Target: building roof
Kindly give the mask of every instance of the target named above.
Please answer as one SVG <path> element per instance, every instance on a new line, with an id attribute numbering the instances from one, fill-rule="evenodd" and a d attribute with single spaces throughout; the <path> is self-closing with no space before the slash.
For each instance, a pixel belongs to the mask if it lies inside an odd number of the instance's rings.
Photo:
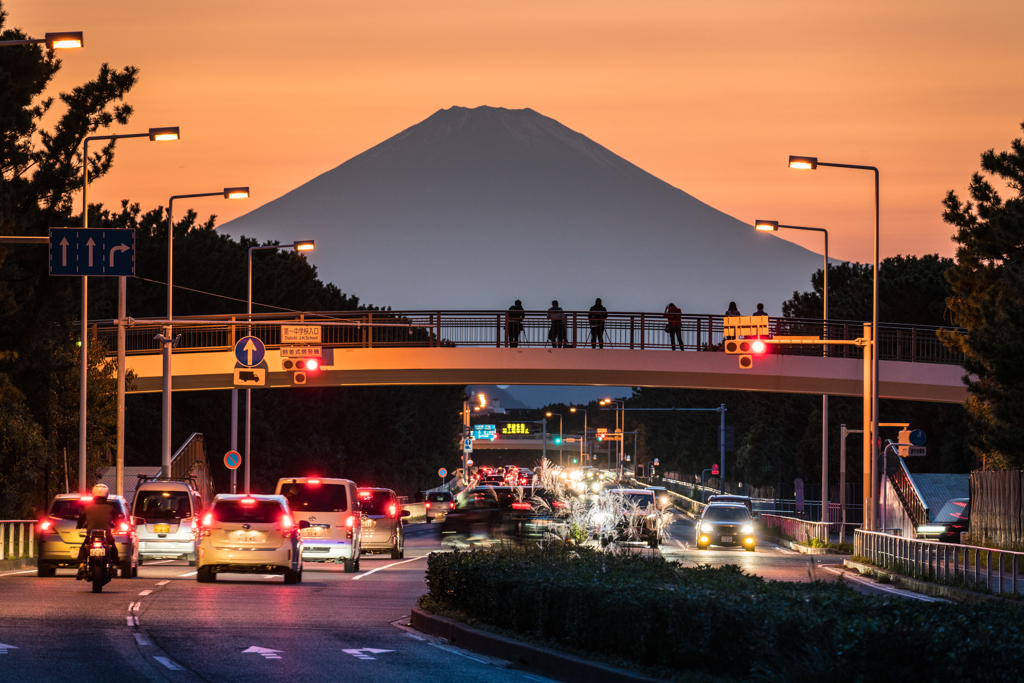
<path id="1" fill-rule="evenodd" d="M 969 497 L 969 474 L 944 474 L 936 473 L 926 474 L 914 473 L 911 477 L 929 510 L 929 516 L 933 517 L 943 506 L 946 502 L 952 499 Z"/>

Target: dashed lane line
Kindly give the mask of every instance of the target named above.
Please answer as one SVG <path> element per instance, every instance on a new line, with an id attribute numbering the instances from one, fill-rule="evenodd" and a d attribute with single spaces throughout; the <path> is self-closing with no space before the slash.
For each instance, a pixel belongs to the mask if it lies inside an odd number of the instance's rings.
<path id="1" fill-rule="evenodd" d="M 29 573 L 33 573 L 37 571 L 35 568 L 30 570 L 21 571 L 17 571 L 1 574 L 0 573 L 0 577 L 12 575 Z"/>
<path id="2" fill-rule="evenodd" d="M 180 671 L 184 670 L 183 668 L 169 658 L 160 656 L 154 656 L 154 659 L 164 665 L 167 669 L 175 671 Z"/>
<path id="3" fill-rule="evenodd" d="M 146 596 L 152 593 L 152 590 L 146 590 L 139 593 L 139 596 Z"/>
<path id="4" fill-rule="evenodd" d="M 152 644 L 148 639 L 145 634 L 137 632 L 133 634 L 136 640 L 138 645 L 143 646 L 147 646 Z"/>
<path id="5" fill-rule="evenodd" d="M 161 586 L 166 585 L 170 582 L 169 580 L 165 580 L 157 583 L 156 584 L 157 586 Z"/>
<path id="6" fill-rule="evenodd" d="M 137 616 L 128 616 L 126 618 L 128 626 L 138 626 L 139 624 Z"/>
<path id="7" fill-rule="evenodd" d="M 198 571 L 192 571 L 194 572 L 185 573 L 177 576 L 182 577 L 186 577 L 193 576 L 197 575 Z"/>
<path id="8" fill-rule="evenodd" d="M 419 556 L 413 558 L 392 563 L 370 570 L 353 577 L 353 580 L 359 580 L 376 572 L 398 565 L 422 559 L 426 559 L 427 556 Z"/>

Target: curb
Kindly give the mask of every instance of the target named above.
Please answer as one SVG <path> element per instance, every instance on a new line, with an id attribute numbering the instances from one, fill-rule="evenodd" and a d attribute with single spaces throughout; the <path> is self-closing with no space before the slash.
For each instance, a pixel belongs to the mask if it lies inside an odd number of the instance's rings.
<path id="1" fill-rule="evenodd" d="M 446 618 L 434 615 L 413 607 L 410 620 L 412 627 L 422 632 L 448 640 L 452 645 L 488 656 L 511 662 L 514 669 L 526 671 L 568 683 L 653 683 L 663 681 L 623 669 L 597 663 L 551 649 L 489 633 Z"/>
<path id="2" fill-rule="evenodd" d="M 809 555 L 850 555 L 834 548 L 816 548 L 800 544 L 776 537 L 772 537 L 772 541 L 778 545 L 784 546 L 801 553 Z"/>
<path id="3" fill-rule="evenodd" d="M 25 559 L 0 560 L 0 571 L 10 571 L 29 568 L 37 568 L 37 558 L 30 558 Z"/>
<path id="4" fill-rule="evenodd" d="M 1024 602 L 950 586 L 923 581 L 887 571 L 878 567 L 848 559 L 844 561 L 844 566 L 855 570 L 862 575 L 869 572 L 876 576 L 881 575 L 886 576 L 892 585 L 901 588 L 925 595 L 947 599 L 957 602 L 967 602 L 978 603 L 983 602 L 996 603 L 1015 606 L 1024 609 Z"/>

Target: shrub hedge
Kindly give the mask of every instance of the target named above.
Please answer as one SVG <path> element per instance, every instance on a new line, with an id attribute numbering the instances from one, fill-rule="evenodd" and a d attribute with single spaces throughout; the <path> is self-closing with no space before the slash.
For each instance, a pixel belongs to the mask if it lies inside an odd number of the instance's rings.
<path id="1" fill-rule="evenodd" d="M 631 554 L 614 555 L 583 549 L 576 551 L 509 548 L 431 555 L 427 564 L 428 601 L 441 610 L 459 612 L 477 621 L 579 651 L 598 653 L 648 667 L 740 680 L 815 681 L 1024 681 L 1024 610 L 1010 605 L 933 603 L 863 595 L 842 584 L 820 582 L 805 584 L 771 582 L 743 573 L 737 566 L 685 568 L 663 559 Z"/>

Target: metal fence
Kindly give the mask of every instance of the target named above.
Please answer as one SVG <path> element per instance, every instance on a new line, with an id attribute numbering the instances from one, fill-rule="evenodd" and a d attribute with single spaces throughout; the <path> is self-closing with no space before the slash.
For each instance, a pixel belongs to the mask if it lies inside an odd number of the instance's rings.
<path id="1" fill-rule="evenodd" d="M 970 498 L 970 524 L 969 539 L 972 543 L 1010 548 L 1024 549 L 1024 471 L 1011 470 L 1007 471 L 972 471 L 969 482 Z"/>
<path id="2" fill-rule="evenodd" d="M 854 553 L 875 565 L 896 573 L 928 581 L 985 590 L 999 594 L 1021 592 L 1022 578 L 1019 574 L 1024 553 L 974 546 L 944 543 L 915 539 L 875 532 L 856 530 L 854 534 Z"/>
<path id="3" fill-rule="evenodd" d="M 21 558 L 23 557 L 30 558 L 34 557 L 34 544 L 35 520 L 0 520 L 0 560 Z"/>
<path id="4" fill-rule="evenodd" d="M 560 334 L 552 338 L 552 326 L 545 311 L 523 311 L 521 319 L 504 311 L 346 311 L 302 313 L 293 315 L 261 314 L 252 316 L 251 325 L 244 316 L 210 316 L 176 319 L 174 332 L 183 336 L 176 352 L 229 349 L 246 333 L 259 337 L 269 348 L 281 347 L 281 324 L 320 325 L 323 347 L 436 347 L 463 346 L 543 348 L 559 344 Z M 722 316 L 681 314 L 676 343 L 664 313 L 642 312 L 608 312 L 606 319 L 592 326 L 588 311 L 565 311 L 565 346 L 575 348 L 594 346 L 622 349 L 672 349 L 674 345 L 688 351 L 721 351 L 724 341 Z M 941 327 L 881 324 L 878 339 L 881 360 L 961 364 L 963 355 L 948 349 L 937 336 Z M 768 319 L 771 335 L 810 335 L 832 340 L 853 340 L 863 335 L 863 321 L 828 321 L 777 317 Z M 126 350 L 130 354 L 159 352 L 161 343 L 154 338 L 164 327 L 160 320 L 132 320 L 126 331 Z M 111 351 L 116 347 L 117 321 L 95 322 L 95 333 Z M 769 347 L 770 354 L 822 356 L 822 346 Z M 829 357 L 860 357 L 860 348 L 847 345 L 827 347 Z"/>
<path id="5" fill-rule="evenodd" d="M 758 521 L 764 526 L 778 530 L 783 534 L 792 538 L 799 543 L 808 543 L 815 539 L 826 544 L 829 540 L 829 524 L 818 522 L 813 522 L 801 519 L 771 514 L 761 514 Z"/>

